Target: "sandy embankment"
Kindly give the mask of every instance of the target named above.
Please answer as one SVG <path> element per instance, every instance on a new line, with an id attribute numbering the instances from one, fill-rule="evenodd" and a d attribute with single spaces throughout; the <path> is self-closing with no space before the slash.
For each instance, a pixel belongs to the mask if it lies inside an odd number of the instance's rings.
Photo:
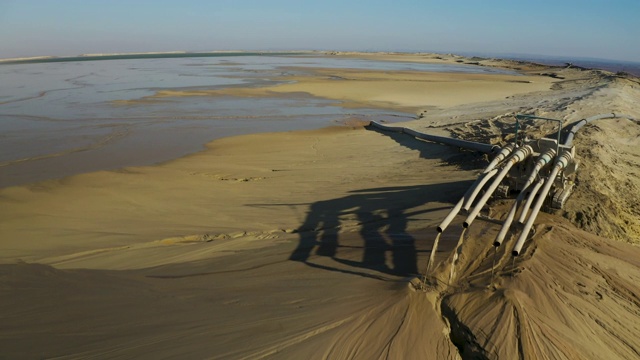
<path id="1" fill-rule="evenodd" d="M 481 158 L 446 147 L 348 126 L 312 131 L 244 136 L 213 141 L 205 151 L 163 165 L 95 173 L 0 190 L 1 298 L 0 354 L 9 358 L 58 357 L 64 358 L 199 357 L 228 358 L 472 358 L 634 358 L 640 354 L 639 248 L 583 232 L 558 215 L 541 217 L 534 243 L 515 264 L 499 253 L 497 277 L 491 282 L 489 248 L 497 227 L 488 223 L 474 224 L 462 252 L 455 281 L 425 294 L 409 290 L 404 275 L 424 268 L 435 227 L 484 162 Z M 232 95 L 257 96 L 302 91 L 359 105 L 427 110 L 425 118 L 407 125 L 442 132 L 444 127 L 455 127 L 458 134 L 496 140 L 509 128 L 508 113 L 533 111 L 571 121 L 605 111 L 625 111 L 637 116 L 638 84 L 571 70 L 557 70 L 565 79 L 527 75 L 528 83 L 514 82 L 503 76 L 430 75 L 318 70 L 298 83 L 265 89 L 232 89 Z M 616 191 L 616 185 L 638 186 L 637 179 L 629 178 L 638 167 L 638 126 L 618 121 L 626 130 L 615 143 L 598 148 L 605 154 L 616 152 L 626 165 L 609 169 L 614 176 L 596 171 L 598 156 L 584 156 L 585 183 L 610 178 L 605 191 L 588 185 L 578 188 L 575 199 L 585 202 L 591 191 L 611 199 L 638 197 Z M 436 274 L 448 272 L 447 257 L 461 231 L 455 227 L 444 237 Z M 582 217 L 611 225 L 618 216 L 605 216 L 593 208 L 594 216 L 585 210 Z M 160 93 L 150 101 L 162 100 L 162 96 L 215 96 L 219 93 Z M 615 127 L 612 122 L 593 127 L 603 133 Z M 607 138 L 577 138 L 599 145 Z M 504 206 L 497 204 L 492 213 L 499 217 Z M 637 208 L 620 208 L 631 218 Z M 629 232 L 628 241 L 640 240 Z"/>

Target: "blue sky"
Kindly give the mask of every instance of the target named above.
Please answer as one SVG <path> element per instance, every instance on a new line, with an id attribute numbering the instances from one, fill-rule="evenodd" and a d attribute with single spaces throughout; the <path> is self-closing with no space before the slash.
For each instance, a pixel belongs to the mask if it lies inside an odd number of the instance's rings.
<path id="1" fill-rule="evenodd" d="M 535 0 L 457 0 L 391 0 L 387 1 L 373 0 L 209 0 L 0 0 L 0 58 L 47 55 L 75 55 L 89 53 L 137 52 L 182 50 L 191 51 L 226 50 L 307 50 L 414 51 L 455 52 L 486 54 L 525 54 L 613 59 L 640 62 L 640 0 Z"/>

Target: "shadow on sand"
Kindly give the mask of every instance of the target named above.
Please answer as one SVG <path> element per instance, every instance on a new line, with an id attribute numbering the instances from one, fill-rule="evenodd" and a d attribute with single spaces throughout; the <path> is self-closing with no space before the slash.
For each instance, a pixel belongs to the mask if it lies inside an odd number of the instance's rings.
<path id="1" fill-rule="evenodd" d="M 418 263 L 418 252 L 427 252 L 431 249 L 417 250 L 415 237 L 408 232 L 410 222 L 416 220 L 419 215 L 429 212 L 450 208 L 450 206 L 436 208 L 424 209 L 424 205 L 431 202 L 450 203 L 460 197 L 472 181 L 458 181 L 447 183 L 400 187 L 389 187 L 365 189 L 352 191 L 347 196 L 335 199 L 319 201 L 310 205 L 304 222 L 297 230 L 299 242 L 297 247 L 290 256 L 290 260 L 304 262 L 310 266 L 368 277 L 382 278 L 367 271 L 358 271 L 366 269 L 390 275 L 405 276 L 419 274 Z M 420 158 L 441 159 L 445 162 L 458 162 L 453 159 L 462 156 L 475 161 L 485 161 L 480 154 L 466 152 L 460 153 L 455 148 L 422 141 L 403 134 L 383 131 L 372 127 L 366 129 L 382 134 L 407 148 L 419 151 Z M 318 261 L 317 257 L 330 258 L 335 262 L 335 266 L 326 261 Z M 340 231 L 349 227 L 358 228 L 358 232 Z"/>
<path id="2" fill-rule="evenodd" d="M 394 187 L 376 188 L 353 191 L 348 196 L 314 203 L 310 206 L 304 222 L 297 230 L 299 242 L 297 247 L 290 256 L 290 260 L 304 262 L 310 265 L 330 270 L 353 273 L 371 278 L 371 275 L 355 271 L 347 271 L 334 267 L 318 264 L 312 260 L 313 255 L 330 258 L 339 264 L 351 267 L 368 269 L 391 275 L 405 276 L 418 274 L 416 239 L 407 231 L 412 218 L 428 212 L 449 208 L 449 206 L 426 210 L 422 209 L 410 210 L 431 202 L 448 202 L 469 185 L 468 180 L 451 183 L 403 187 Z M 359 229 L 357 232 L 339 232 L 349 225 Z"/>

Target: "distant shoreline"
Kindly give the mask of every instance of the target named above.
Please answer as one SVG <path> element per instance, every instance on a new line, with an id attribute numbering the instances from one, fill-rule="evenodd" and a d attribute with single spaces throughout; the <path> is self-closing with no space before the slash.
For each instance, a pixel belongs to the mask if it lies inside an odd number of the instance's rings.
<path id="1" fill-rule="evenodd" d="M 18 64 L 41 63 L 65 62 L 88 61 L 119 60 L 146 59 L 175 58 L 212 57 L 251 56 L 266 56 L 298 55 L 306 53 L 301 51 L 291 52 L 254 52 L 232 51 L 218 51 L 216 52 L 159 52 L 137 53 L 98 54 L 86 54 L 75 56 L 44 56 L 21 58 L 16 58 L 0 59 L 0 64 Z"/>
<path id="2" fill-rule="evenodd" d="M 330 55 L 350 53 L 355 54 L 405 54 L 409 55 L 432 54 L 438 54 L 429 52 L 355 52 L 310 50 L 288 51 L 258 51 L 226 50 L 224 51 L 194 52 L 182 51 L 158 52 L 115 53 L 95 54 L 86 54 L 71 56 L 42 56 L 0 59 L 0 65 L 9 64 L 49 63 L 60 62 L 89 61 L 118 60 L 175 58 L 253 56 L 276 56 L 299 55 Z M 640 78 L 640 62 L 599 59 L 588 59 L 561 57 L 556 58 L 547 56 L 525 55 L 476 55 L 461 53 L 460 56 L 466 58 L 476 58 L 517 61 L 555 67 L 560 66 L 571 66 L 588 70 L 602 70 L 617 73 L 626 73 Z"/>

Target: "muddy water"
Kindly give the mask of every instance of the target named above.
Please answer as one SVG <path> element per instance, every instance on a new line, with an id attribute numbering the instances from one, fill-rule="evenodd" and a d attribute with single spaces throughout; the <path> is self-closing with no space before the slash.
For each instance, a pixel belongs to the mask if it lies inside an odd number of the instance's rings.
<path id="1" fill-rule="evenodd" d="M 242 86 L 263 86 L 278 83 L 280 77 L 311 67 L 331 67 L 400 70 L 487 72 L 486 68 L 465 66 L 450 66 L 311 57 L 251 56 L 219 57 L 201 58 L 153 58 L 101 61 L 80 61 L 0 65 L 0 187 L 8 186 L 67 176 L 79 173 L 130 166 L 153 164 L 177 158 L 203 149 L 204 144 L 216 138 L 250 133 L 318 128 L 331 125 L 353 116 L 391 121 L 408 120 L 413 114 L 363 109 L 343 109 L 331 101 L 305 96 L 251 99 L 233 97 L 171 98 L 160 101 L 118 105 L 116 100 L 136 100 L 162 89 L 215 89 Z"/>

